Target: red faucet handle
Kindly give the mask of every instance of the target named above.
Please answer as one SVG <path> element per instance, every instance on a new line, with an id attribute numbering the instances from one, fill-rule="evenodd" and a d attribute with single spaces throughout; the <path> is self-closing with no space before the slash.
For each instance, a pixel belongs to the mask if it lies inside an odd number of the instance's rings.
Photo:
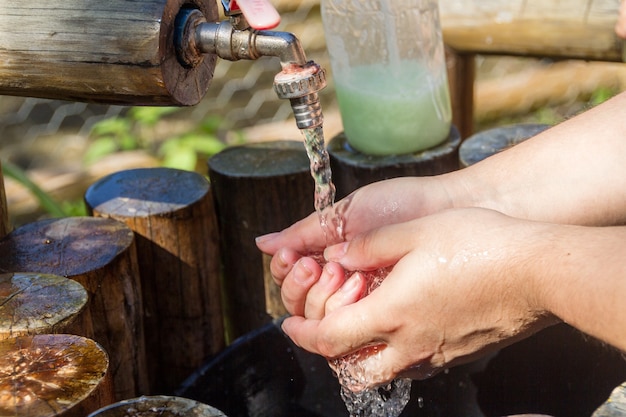
<path id="1" fill-rule="evenodd" d="M 280 16 L 278 12 L 269 0 L 231 0 L 230 5 L 230 10 L 241 10 L 249 25 L 254 29 L 261 30 L 272 29 L 279 25 L 280 21 Z"/>

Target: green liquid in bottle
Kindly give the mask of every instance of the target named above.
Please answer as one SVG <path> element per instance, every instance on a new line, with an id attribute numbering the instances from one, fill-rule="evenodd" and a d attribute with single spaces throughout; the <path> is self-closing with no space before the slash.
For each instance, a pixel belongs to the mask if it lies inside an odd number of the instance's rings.
<path id="1" fill-rule="evenodd" d="M 358 67 L 350 69 L 350 74 L 336 76 L 336 90 L 346 136 L 350 146 L 363 153 L 373 155 L 388 155 L 412 153 L 424 150 L 440 144 L 448 137 L 451 123 L 451 110 L 446 73 L 435 78 L 416 62 L 403 62 L 400 66 L 390 71 L 388 66 L 379 64 Z"/>

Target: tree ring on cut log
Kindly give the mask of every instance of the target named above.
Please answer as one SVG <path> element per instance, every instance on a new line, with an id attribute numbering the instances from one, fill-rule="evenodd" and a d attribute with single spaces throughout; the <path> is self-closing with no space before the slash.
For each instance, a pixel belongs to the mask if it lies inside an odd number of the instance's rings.
<path id="1" fill-rule="evenodd" d="M 40 417 L 60 415 L 86 399 L 99 385 L 104 378 L 109 364 L 107 355 L 98 344 L 87 338 L 71 335 L 38 335 L 34 336 L 23 336 L 0 341 L 0 415 L 19 417 L 23 416 Z"/>
<path id="2" fill-rule="evenodd" d="M 67 278 L 51 274 L 29 273 L 6 273 L 0 275 L 0 340 L 11 337 L 54 332 L 58 329 L 62 331 L 85 307 L 88 299 L 87 292 L 80 283 Z"/>
<path id="3" fill-rule="evenodd" d="M 88 417 L 191 417 L 227 417 L 224 413 L 217 409 L 207 405 L 187 398 L 168 396 L 144 396 L 136 398 L 122 401 L 103 408 L 89 415 Z"/>

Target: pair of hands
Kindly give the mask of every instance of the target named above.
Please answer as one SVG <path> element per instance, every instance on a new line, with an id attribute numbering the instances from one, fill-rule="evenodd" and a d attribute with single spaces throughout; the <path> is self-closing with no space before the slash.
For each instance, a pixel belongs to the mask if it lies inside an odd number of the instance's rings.
<path id="1" fill-rule="evenodd" d="M 325 248 L 325 239 L 316 213 L 281 232 L 259 238 L 257 244 L 261 250 L 272 255 L 271 270 L 276 282 L 280 286 L 284 304 L 292 316 L 284 320 L 283 329 L 299 346 L 329 358 L 341 357 L 368 345 L 382 344 L 386 347 L 376 359 L 381 372 L 371 381 L 374 386 L 404 375 L 418 379 L 430 376 L 442 369 L 468 361 L 511 343 L 555 322 L 554 318 L 543 310 L 535 296 L 533 282 L 520 275 L 524 269 L 510 267 L 519 257 L 519 244 L 549 231 L 550 224 L 517 220 L 491 210 L 475 208 L 449 209 L 451 201 L 435 178 L 393 179 L 364 187 L 337 204 L 345 223 L 346 242 Z M 377 290 L 362 299 L 365 281 L 358 272 L 346 280 L 346 271 L 368 271 L 393 265 L 393 269 Z M 325 263 L 323 269 L 315 259 L 301 254 L 324 250 Z M 424 196 L 429 196 L 428 202 L 417 201 Z"/>

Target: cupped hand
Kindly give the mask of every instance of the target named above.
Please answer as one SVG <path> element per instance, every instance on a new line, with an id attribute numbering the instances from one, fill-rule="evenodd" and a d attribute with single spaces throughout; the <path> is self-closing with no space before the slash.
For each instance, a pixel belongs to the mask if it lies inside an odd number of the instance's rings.
<path id="1" fill-rule="evenodd" d="M 295 316 L 284 320 L 283 330 L 301 347 L 329 358 L 337 358 L 371 345 L 384 345 L 382 352 L 367 359 L 377 371 L 372 377 L 371 384 L 376 385 L 389 381 L 400 375 L 421 378 L 427 377 L 447 367 L 468 361 L 520 339 L 556 322 L 539 304 L 533 279 L 528 274 L 527 266 L 541 255 L 535 242 L 550 236 L 552 225 L 514 219 L 493 211 L 482 209 L 455 209 L 403 223 L 385 226 L 354 237 L 348 242 L 326 248 L 325 257 L 349 270 L 371 270 L 390 265 L 396 265 L 380 287 L 355 303 L 332 309 L 321 320 Z M 319 303 L 310 292 L 305 303 Z"/>
<path id="2" fill-rule="evenodd" d="M 320 262 L 309 256 L 315 253 L 321 253 L 328 244 L 317 213 L 313 214 L 282 231 L 259 237 L 256 243 L 260 250 L 273 256 L 270 266 L 272 275 L 277 285 L 282 286 L 281 294 L 287 311 L 295 315 L 305 315 L 305 297 L 309 291 L 317 292 L 322 297 L 330 298 L 345 282 L 345 276 L 343 270 L 335 264 L 327 264 L 323 269 Z M 398 223 L 451 207 L 453 203 L 442 177 L 400 178 L 378 182 L 361 188 L 335 204 L 335 210 L 343 222 L 343 237 L 348 240 L 358 235 L 385 225 Z M 330 301 L 330 305 L 341 305 L 355 301 L 355 295 L 363 285 L 357 275 L 347 286 L 343 299 L 338 295 Z M 321 318 L 325 311 L 325 302 L 308 310 L 307 318 Z"/>

